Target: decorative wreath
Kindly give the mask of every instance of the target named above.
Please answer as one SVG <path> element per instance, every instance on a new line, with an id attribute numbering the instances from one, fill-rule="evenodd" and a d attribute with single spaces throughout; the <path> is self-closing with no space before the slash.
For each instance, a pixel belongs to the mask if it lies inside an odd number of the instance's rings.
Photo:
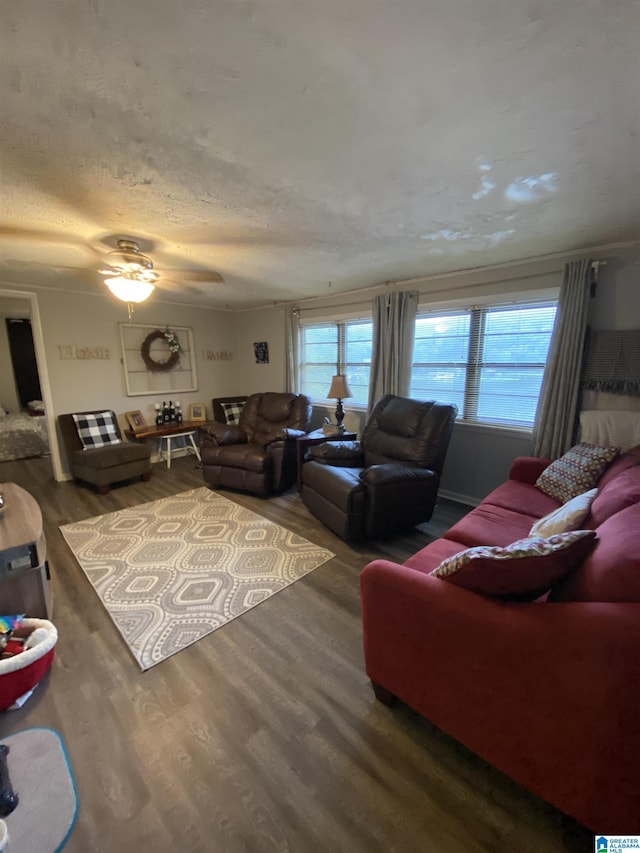
<path id="1" fill-rule="evenodd" d="M 181 347 L 175 334 L 168 329 L 164 331 L 156 330 L 148 335 L 143 342 L 141 348 L 141 355 L 147 369 L 153 372 L 164 372 L 173 369 L 179 361 Z M 170 353 L 169 358 L 165 361 L 156 361 L 151 356 L 150 350 L 152 343 L 157 340 L 163 340 L 167 343 Z"/>

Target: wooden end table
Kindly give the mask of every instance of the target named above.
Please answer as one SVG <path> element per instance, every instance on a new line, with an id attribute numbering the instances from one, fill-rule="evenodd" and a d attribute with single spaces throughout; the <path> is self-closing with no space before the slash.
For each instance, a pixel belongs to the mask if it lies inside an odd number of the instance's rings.
<path id="1" fill-rule="evenodd" d="M 302 467 L 305 453 L 308 447 L 330 441 L 351 441 L 357 439 L 357 433 L 347 431 L 337 432 L 334 434 L 325 434 L 322 429 L 318 429 L 296 438 L 297 478 L 297 488 L 300 493 L 302 485 Z"/>
<path id="2" fill-rule="evenodd" d="M 200 429 L 210 421 L 191 421 L 185 420 L 180 423 L 166 423 L 159 426 L 151 425 L 138 430 L 126 430 L 127 437 L 135 441 L 145 441 L 149 439 L 158 439 L 160 461 L 166 458 L 167 468 L 171 468 L 172 440 L 182 437 L 188 438 L 190 444 L 185 444 L 188 451 L 192 451 L 197 458 L 199 463 L 201 463 L 200 453 L 194 435 Z"/>

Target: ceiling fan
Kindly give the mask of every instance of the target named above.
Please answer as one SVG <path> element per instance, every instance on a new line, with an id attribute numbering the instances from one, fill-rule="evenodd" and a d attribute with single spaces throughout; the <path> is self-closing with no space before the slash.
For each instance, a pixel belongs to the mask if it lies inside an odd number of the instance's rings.
<path id="1" fill-rule="evenodd" d="M 137 243 L 133 240 L 118 239 L 118 249 L 110 252 L 107 256 L 108 266 L 98 271 L 105 277 L 104 283 L 116 297 L 128 303 L 138 303 L 146 300 L 151 294 L 159 277 L 158 273 L 153 271 L 153 262 L 149 257 L 141 252 Z"/>
<path id="2" fill-rule="evenodd" d="M 106 257 L 107 267 L 98 271 L 104 276 L 104 283 L 114 296 L 127 303 L 130 318 L 133 312 L 132 305 L 146 300 L 152 293 L 160 277 L 159 273 L 155 271 L 153 262 L 149 256 L 141 252 L 138 242 L 132 239 L 117 239 L 117 249 L 108 253 Z M 222 275 L 214 271 L 194 271 L 190 274 L 200 278 L 204 275 L 208 281 L 223 281 Z"/>
<path id="3" fill-rule="evenodd" d="M 225 282 L 223 276 L 215 270 L 188 266 L 183 263 L 179 268 L 167 267 L 158 269 L 150 257 L 141 250 L 141 243 L 146 251 L 155 246 L 153 241 L 118 235 L 108 235 L 88 241 L 62 233 L 6 227 L 0 227 L 0 244 L 5 243 L 8 251 L 2 251 L 3 256 L 13 254 L 12 249 L 25 240 L 39 244 L 37 254 L 40 259 L 16 260 L 8 256 L 4 260 L 13 267 L 44 267 L 61 272 L 68 271 L 76 274 L 93 269 L 94 275 L 97 271 L 113 295 L 130 304 L 147 300 L 157 286 L 166 291 L 201 293 L 208 284 Z M 87 260 L 68 266 L 59 263 L 60 252 L 71 260 L 72 255 L 87 258 L 87 252 L 94 257 L 94 264 L 85 265 Z M 43 261 L 46 254 L 52 255 L 50 264 Z M 166 249 L 163 257 L 167 261 Z M 25 254 L 18 249 L 18 255 Z M 105 256 L 104 248 L 109 250 Z"/>

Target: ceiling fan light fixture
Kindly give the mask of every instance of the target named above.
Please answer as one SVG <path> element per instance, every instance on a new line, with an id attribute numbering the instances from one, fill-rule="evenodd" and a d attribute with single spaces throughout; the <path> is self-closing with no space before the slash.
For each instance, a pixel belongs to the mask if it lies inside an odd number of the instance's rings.
<path id="1" fill-rule="evenodd" d="M 153 262 L 149 257 L 140 252 L 138 244 L 132 240 L 122 239 L 118 241 L 118 249 L 111 252 L 107 255 L 108 262 L 113 269 L 127 273 L 142 273 L 145 271 L 153 269 Z"/>
<path id="2" fill-rule="evenodd" d="M 149 297 L 156 287 L 151 282 L 138 279 L 133 277 L 117 276 L 105 279 L 105 284 L 114 296 L 123 301 L 129 303 L 139 303 L 145 301 Z"/>

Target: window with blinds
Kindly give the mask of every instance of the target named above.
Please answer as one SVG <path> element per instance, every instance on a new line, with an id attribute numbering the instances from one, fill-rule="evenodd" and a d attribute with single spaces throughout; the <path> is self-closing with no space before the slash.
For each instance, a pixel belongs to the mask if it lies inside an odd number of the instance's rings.
<path id="1" fill-rule="evenodd" d="M 531 428 L 534 420 L 556 309 L 555 301 L 524 305 L 492 306 L 417 315 L 415 326 L 414 357 L 410 389 L 410 396 L 420 399 L 435 399 L 441 402 L 454 402 L 458 407 L 459 419 L 469 422 Z"/>
<path id="2" fill-rule="evenodd" d="M 302 326 L 300 340 L 300 390 L 315 402 L 326 402 L 332 376 L 338 373 L 345 375 L 353 396 L 349 400 L 350 405 L 367 406 L 369 383 L 373 330 L 372 320 L 351 320 L 349 321 L 320 323 Z"/>

